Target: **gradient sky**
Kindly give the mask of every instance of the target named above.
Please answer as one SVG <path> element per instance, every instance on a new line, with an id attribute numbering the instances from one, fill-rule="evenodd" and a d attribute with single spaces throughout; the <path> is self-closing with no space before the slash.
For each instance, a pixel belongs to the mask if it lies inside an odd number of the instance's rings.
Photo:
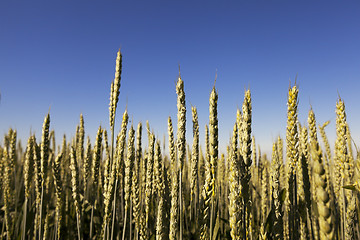
<path id="1" fill-rule="evenodd" d="M 279 134 L 285 138 L 287 93 L 290 82 L 294 84 L 296 74 L 299 88 L 299 121 L 304 125 L 311 103 L 319 124 L 331 120 L 327 130 L 332 147 L 335 139 L 335 105 L 339 95 L 345 102 L 348 120 L 355 143 L 360 143 L 359 109 L 360 97 L 360 1 L 354 1 L 139 1 L 0 1 L 0 134 L 4 135 L 9 127 L 16 128 L 20 139 L 27 140 L 31 129 L 40 140 L 43 119 L 50 107 L 51 127 L 55 132 L 59 143 L 63 134 L 74 136 L 80 113 L 84 115 L 86 133 L 90 135 L 93 144 L 97 128 L 100 124 L 108 129 L 108 109 L 110 86 L 114 76 L 116 52 L 121 47 L 123 58 L 123 70 L 117 119 L 117 130 L 120 125 L 121 115 L 126 107 L 134 124 L 148 120 L 156 135 L 162 140 L 167 130 L 167 117 L 171 116 L 176 125 L 176 99 L 175 84 L 178 74 L 178 63 L 181 67 L 181 76 L 185 83 L 187 110 L 187 128 L 188 142 L 192 144 L 191 104 L 198 107 L 201 143 L 204 141 L 204 127 L 208 120 L 208 103 L 216 72 L 217 78 L 220 147 L 223 152 L 229 139 L 236 116 L 237 107 L 241 107 L 245 89 L 250 87 L 253 103 L 253 134 L 264 152 L 271 154 L 271 143 Z"/>

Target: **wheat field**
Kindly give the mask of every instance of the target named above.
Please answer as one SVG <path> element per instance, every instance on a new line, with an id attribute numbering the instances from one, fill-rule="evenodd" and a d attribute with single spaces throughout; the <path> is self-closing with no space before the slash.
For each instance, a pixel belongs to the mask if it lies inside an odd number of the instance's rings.
<path id="1" fill-rule="evenodd" d="M 117 134 L 114 129 L 117 117 L 117 109 L 121 83 L 122 57 L 119 49 L 116 59 L 115 76 L 110 88 L 109 127 L 99 126 L 95 139 L 86 138 L 85 121 L 81 114 L 74 138 L 69 139 L 64 135 L 61 144 L 56 144 L 54 130 L 50 131 L 51 121 L 49 112 L 44 119 L 41 138 L 30 135 L 25 147 L 17 138 L 16 129 L 9 129 L 0 148 L 0 239 L 128 239 L 132 240 L 157 239 L 208 239 L 212 240 L 229 239 L 312 239 L 360 239 L 360 228 L 359 224 L 360 158 L 359 150 L 354 145 L 346 118 L 345 103 L 340 97 L 336 100 L 336 141 L 332 144 L 328 141 L 325 129 L 329 122 L 317 124 L 314 110 L 309 109 L 307 124 L 301 126 L 298 116 L 298 88 L 296 84 L 288 88 L 286 137 L 278 136 L 274 142 L 271 156 L 262 154 L 252 133 L 252 102 L 250 90 L 245 90 L 243 104 L 234 117 L 233 131 L 226 152 L 219 152 L 217 102 L 219 97 L 215 85 L 209 95 L 209 120 L 207 126 L 199 126 L 197 108 L 186 109 L 184 82 L 179 75 L 176 85 L 177 101 L 177 119 L 168 118 L 168 143 L 156 137 L 149 122 L 130 125 L 128 111 L 122 112 L 121 127 Z M 186 129 L 186 111 L 192 112 L 192 129 Z M 186 140 L 186 131 L 192 131 L 193 141 Z M 199 143 L 199 134 L 205 134 L 205 143 Z M 142 132 L 146 133 L 148 139 L 142 139 Z"/>

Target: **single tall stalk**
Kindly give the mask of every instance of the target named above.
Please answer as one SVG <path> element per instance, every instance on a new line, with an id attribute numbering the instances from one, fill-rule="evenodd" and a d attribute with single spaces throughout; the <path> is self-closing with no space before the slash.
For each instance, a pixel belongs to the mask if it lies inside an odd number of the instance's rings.
<path id="1" fill-rule="evenodd" d="M 113 239 L 114 231 L 114 227 L 116 216 L 116 209 L 117 191 L 118 181 L 120 173 L 120 165 L 123 160 L 124 151 L 126 136 L 127 127 L 128 121 L 128 117 L 127 110 L 125 110 L 122 121 L 121 130 L 118 137 L 119 141 L 118 142 L 117 151 L 117 155 L 116 153 L 117 159 L 113 161 L 110 180 L 108 185 L 107 194 L 105 205 L 107 206 L 105 209 L 105 215 L 104 224 L 105 229 L 108 223 L 108 218 L 110 215 L 110 207 L 111 201 L 113 204 L 113 209 L 112 207 L 113 215 L 112 220 L 111 239 Z M 105 230 L 104 228 L 103 231 Z"/>
<path id="2" fill-rule="evenodd" d="M 72 195 L 74 202 L 75 207 L 77 224 L 78 238 L 80 240 L 82 239 L 81 232 L 81 207 L 80 202 L 79 183 L 79 174 L 77 164 L 76 154 L 76 150 L 72 147 L 71 146 L 70 157 L 71 162 L 70 160 L 71 179 L 72 191 Z"/>
<path id="3" fill-rule="evenodd" d="M 40 151 L 41 157 L 41 163 L 40 161 L 41 169 L 41 174 L 40 172 L 41 178 L 41 197 L 40 206 L 39 210 L 40 210 L 39 231 L 39 240 L 43 239 L 42 238 L 41 232 L 42 224 L 42 213 L 44 193 L 44 182 L 46 178 L 47 164 L 47 163 L 49 156 L 49 147 L 50 141 L 49 137 L 50 117 L 49 112 L 45 117 L 42 130 L 41 153 Z"/>
<path id="4" fill-rule="evenodd" d="M 61 218 L 62 198 L 62 183 L 60 170 L 61 162 L 62 157 L 63 153 L 59 153 L 59 154 L 55 159 L 55 161 L 53 165 L 54 181 L 55 188 L 56 202 L 56 208 L 55 212 L 56 216 L 55 235 L 55 239 L 61 239 L 60 231 L 61 227 Z"/>
<path id="5" fill-rule="evenodd" d="M 216 192 L 216 174 L 218 158 L 218 128 L 217 109 L 217 105 L 218 95 L 214 85 L 211 95 L 210 93 L 209 108 L 209 129 L 210 133 L 209 138 L 210 143 L 209 147 L 210 153 L 210 158 L 211 180 L 211 203 L 210 224 L 210 239 L 213 239 L 213 228 L 214 208 Z"/>
<path id="6" fill-rule="evenodd" d="M 134 130 L 132 125 L 129 131 L 129 138 L 128 145 L 127 158 L 125 162 L 125 212 L 124 225 L 122 239 L 125 240 L 126 227 L 127 223 L 127 216 L 130 204 L 131 192 L 131 185 L 133 166 L 135 156 L 134 141 Z M 131 220 L 130 222 L 130 229 L 131 227 Z M 131 233 L 129 239 L 131 240 Z M 131 219 L 131 214 L 130 216 L 130 221 Z"/>
<path id="7" fill-rule="evenodd" d="M 274 210 L 274 222 L 273 226 L 274 234 L 275 239 L 283 239 L 283 218 L 282 203 L 280 199 L 280 170 L 283 163 L 279 156 L 279 152 L 278 145 L 281 140 L 279 136 L 278 139 L 273 145 L 272 157 L 271 168 L 272 169 L 271 173 L 272 187 L 271 193 L 272 203 L 272 207 Z"/>
<path id="8" fill-rule="evenodd" d="M 173 240 L 177 239 L 178 231 L 178 207 L 179 181 L 178 176 L 179 178 L 178 168 L 176 158 L 175 142 L 174 141 L 173 127 L 171 117 L 169 117 L 168 120 L 168 125 L 169 145 L 170 165 L 170 169 L 171 167 L 173 173 L 171 181 L 171 200 L 170 219 L 170 223 L 169 240 Z"/>
<path id="9" fill-rule="evenodd" d="M 140 121 L 137 127 L 136 138 L 136 152 L 134 160 L 134 170 L 132 178 L 132 189 L 131 194 L 132 200 L 131 204 L 132 204 L 131 208 L 133 213 L 135 226 L 135 240 L 138 240 L 139 238 L 140 219 L 143 215 L 143 214 L 140 208 L 141 201 L 141 197 L 140 174 L 140 166 L 142 151 L 141 142 L 142 124 Z"/>
<path id="10" fill-rule="evenodd" d="M 335 235 L 334 218 L 331 208 L 333 207 L 333 203 L 330 197 L 329 187 L 328 182 L 326 171 L 323 164 L 323 157 L 321 149 L 318 142 L 316 131 L 316 124 L 314 112 L 310 111 L 308 119 L 310 131 L 310 138 L 311 152 L 314 163 L 313 168 L 314 177 L 316 177 L 316 186 L 317 206 L 319 213 L 318 220 L 319 218 L 320 235 L 320 239 L 326 239 L 330 240 L 335 239 Z M 340 239 L 345 239 L 344 237 Z"/>
<path id="11" fill-rule="evenodd" d="M 99 195 L 98 187 L 99 177 L 99 171 L 101 155 L 101 150 L 102 140 L 103 130 L 100 125 L 97 132 L 96 141 L 94 147 L 93 156 L 92 161 L 93 159 L 92 168 L 92 176 L 93 186 L 92 190 L 93 192 L 91 200 L 92 209 L 90 225 L 90 238 L 92 238 L 93 217 L 94 206 L 95 204 L 95 199 L 94 195 Z"/>
<path id="12" fill-rule="evenodd" d="M 114 135 L 115 119 L 117 106 L 119 98 L 121 82 L 122 62 L 122 55 L 120 49 L 118 49 L 116 60 L 115 77 L 111 85 L 110 99 L 109 108 L 109 118 L 111 133 L 111 149 L 110 160 L 109 167 L 113 166 L 114 152 Z M 113 229 L 112 227 L 111 234 L 111 240 L 113 237 Z M 115 209 L 113 213 L 115 214 Z M 112 171 L 110 168 L 110 172 Z M 105 227 L 107 224 L 106 222 Z M 115 191 L 116 193 L 116 188 Z"/>
<path id="13" fill-rule="evenodd" d="M 350 184 L 353 173 L 351 167 L 350 169 L 350 164 L 347 145 L 347 126 L 345 109 L 345 105 L 343 99 L 339 98 L 336 104 L 336 136 L 337 136 L 335 144 L 335 156 L 337 167 L 340 171 L 340 179 L 337 179 L 338 183 L 340 182 L 341 186 Z M 340 208 L 341 218 L 343 220 L 341 224 L 342 230 L 342 238 L 345 239 L 345 230 L 346 216 L 347 212 L 346 211 L 348 203 L 350 199 L 350 195 L 345 193 L 345 188 L 340 188 L 338 195 Z M 336 187 L 339 188 L 339 186 Z"/>
<path id="14" fill-rule="evenodd" d="M 241 201 L 239 181 L 240 183 L 240 173 L 238 155 L 237 151 L 238 145 L 238 133 L 237 124 L 235 123 L 234 125 L 232 139 L 231 137 L 231 142 L 228 159 L 229 165 L 229 172 L 230 170 L 229 177 L 229 222 L 231 230 L 230 232 L 232 239 L 241 239 L 242 227 L 243 227 L 241 223 L 242 220 L 241 215 L 242 208 L 241 207 L 242 201 Z"/>
<path id="15" fill-rule="evenodd" d="M 186 153 L 186 148 L 185 150 L 186 142 L 185 136 L 186 132 L 186 105 L 185 100 L 184 83 L 181 78 L 179 73 L 178 81 L 176 85 L 177 101 L 177 106 L 178 110 L 177 117 L 178 122 L 177 125 L 177 142 L 178 158 L 180 163 L 179 176 L 179 198 L 180 220 L 180 240 L 182 240 L 183 230 L 183 217 L 182 194 L 182 183 L 183 167 L 185 159 Z"/>
<path id="16" fill-rule="evenodd" d="M 252 141 L 251 134 L 252 112 L 252 106 L 250 90 L 246 90 L 244 95 L 244 99 L 242 107 L 242 114 L 241 118 L 239 131 L 240 135 L 240 155 L 242 155 L 242 158 L 240 158 L 241 166 L 242 164 L 244 170 L 241 177 L 242 190 L 244 205 L 244 230 L 246 235 L 245 239 L 251 238 L 250 234 L 253 230 L 249 229 L 252 226 L 249 224 L 250 220 L 250 215 L 252 207 L 251 206 L 251 192 L 250 188 L 251 184 L 251 169 L 252 161 L 251 157 L 252 153 L 251 148 Z"/>
<path id="17" fill-rule="evenodd" d="M 211 169 L 209 145 L 210 145 L 209 140 L 209 129 L 207 125 L 205 125 L 205 176 L 205 180 L 204 185 L 202 190 L 203 202 L 201 210 L 201 214 L 202 220 L 201 225 L 202 225 L 201 229 L 200 238 L 201 240 L 205 240 L 209 239 L 208 227 L 209 221 L 209 213 L 211 198 L 212 194 L 211 189 L 212 178 Z"/>
<path id="18" fill-rule="evenodd" d="M 150 211 L 150 207 L 152 196 L 152 191 L 153 185 L 152 185 L 154 161 L 154 150 L 155 138 L 154 136 L 151 132 L 149 135 L 149 142 L 147 158 L 146 186 L 145 193 L 145 221 L 146 229 L 148 229 L 148 234 L 149 232 L 149 225 Z"/>
<path id="19" fill-rule="evenodd" d="M 198 183 L 198 171 L 199 149 L 199 128 L 197 111 L 196 107 L 192 107 L 193 127 L 193 144 L 191 160 L 191 180 L 190 184 L 191 192 L 190 217 L 191 221 L 194 217 L 195 221 L 195 225 L 197 223 L 198 195 L 199 190 Z"/>
<path id="20" fill-rule="evenodd" d="M 3 226 L 6 225 L 6 238 L 7 240 L 11 239 L 12 234 L 11 223 L 10 210 L 11 192 L 11 174 L 12 169 L 9 158 L 8 153 L 6 148 L 4 148 L 3 157 L 3 161 L 5 166 L 3 175 L 4 177 L 3 195 L 4 203 L 4 213 L 5 225 L 3 222 Z"/>
<path id="21" fill-rule="evenodd" d="M 297 228 L 295 224 L 298 218 L 297 203 L 297 184 L 296 180 L 297 176 L 297 166 L 299 158 L 299 151 L 298 147 L 299 143 L 298 128 L 297 130 L 298 122 L 297 112 L 298 98 L 298 89 L 296 85 L 289 89 L 288 97 L 287 124 L 286 138 L 287 148 L 287 158 L 289 166 L 288 172 L 289 176 L 288 182 L 287 201 L 287 210 L 289 218 L 289 231 L 291 239 L 297 239 L 298 233 Z"/>
<path id="22" fill-rule="evenodd" d="M 32 136 L 30 136 L 27 143 L 26 153 L 25 157 L 24 168 L 23 173 L 24 171 L 24 175 L 25 195 L 24 214 L 23 219 L 23 227 L 22 240 L 25 240 L 26 232 L 27 209 L 28 199 L 29 199 L 30 187 L 31 180 L 33 173 L 34 156 L 33 153 L 34 153 L 33 146 L 33 140 Z"/>

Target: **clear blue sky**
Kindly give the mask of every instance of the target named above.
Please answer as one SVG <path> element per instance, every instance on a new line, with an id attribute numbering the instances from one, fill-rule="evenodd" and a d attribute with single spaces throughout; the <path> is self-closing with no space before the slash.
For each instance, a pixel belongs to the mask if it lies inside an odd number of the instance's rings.
<path id="1" fill-rule="evenodd" d="M 167 116 L 171 116 L 176 125 L 176 99 L 175 84 L 178 74 L 178 64 L 181 64 L 181 76 L 185 83 L 187 110 L 187 122 L 188 141 L 192 143 L 191 105 L 198 106 L 201 142 L 204 142 L 204 127 L 208 120 L 208 100 L 217 69 L 218 78 L 216 84 L 219 95 L 218 108 L 221 151 L 225 150 L 235 119 L 237 107 L 241 106 L 245 88 L 250 87 L 253 101 L 253 133 L 264 151 L 270 153 L 272 141 L 279 135 L 285 137 L 287 92 L 290 80 L 293 84 L 297 73 L 299 90 L 299 121 L 305 123 L 311 103 L 320 124 L 330 119 L 331 123 L 327 130 L 332 145 L 335 139 L 335 104 L 339 94 L 345 101 L 348 120 L 355 143 L 360 144 L 359 108 L 360 98 L 360 1 L 192 1 L 0 1 L 0 134 L 5 134 L 9 127 L 17 128 L 20 139 L 27 139 L 31 128 L 40 140 L 42 120 L 51 107 L 51 128 L 56 130 L 59 144 L 63 133 L 73 137 L 80 113 L 84 113 L 86 133 L 90 135 L 93 143 L 97 128 L 101 124 L 108 129 L 108 109 L 110 84 L 114 76 L 116 51 L 121 47 L 123 55 L 123 70 L 116 127 L 120 126 L 121 115 L 127 104 L 130 117 L 135 123 L 148 121 L 160 139 L 167 131 Z"/>

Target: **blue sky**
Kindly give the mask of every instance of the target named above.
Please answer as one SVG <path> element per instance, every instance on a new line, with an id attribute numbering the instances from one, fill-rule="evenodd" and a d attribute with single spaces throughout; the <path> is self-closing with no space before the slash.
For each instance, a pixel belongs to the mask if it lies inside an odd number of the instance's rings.
<path id="1" fill-rule="evenodd" d="M 59 143 L 62 135 L 73 136 L 78 123 L 80 113 L 84 113 L 86 133 L 90 135 L 93 143 L 98 124 L 108 128 L 108 109 L 110 85 L 114 76 L 116 52 L 120 46 L 123 54 L 123 70 L 116 126 L 120 126 L 121 115 L 126 106 L 134 125 L 147 120 L 160 140 L 167 131 L 167 117 L 171 116 L 176 125 L 176 99 L 175 84 L 178 74 L 178 63 L 181 67 L 181 75 L 184 80 L 188 113 L 187 131 L 189 143 L 192 143 L 191 105 L 198 106 L 201 142 L 204 140 L 204 127 L 208 120 L 208 101 L 217 71 L 216 87 L 218 91 L 219 132 L 221 151 L 225 150 L 235 119 L 237 107 L 241 106 L 245 89 L 250 87 L 253 103 L 253 134 L 264 152 L 270 153 L 272 141 L 279 135 L 285 137 L 287 91 L 290 83 L 294 83 L 296 74 L 299 88 L 299 121 L 304 124 L 311 104 L 319 122 L 332 121 L 327 130 L 332 145 L 335 139 L 335 105 L 339 94 L 345 101 L 348 120 L 355 142 L 360 143 L 359 111 L 360 49 L 360 3 L 356 1 L 35 1 L 0 1 L 0 134 L 5 134 L 9 127 L 17 128 L 20 139 L 27 139 L 31 130 L 40 138 L 43 119 L 50 107 L 51 119 L 51 128 L 55 129 Z"/>

